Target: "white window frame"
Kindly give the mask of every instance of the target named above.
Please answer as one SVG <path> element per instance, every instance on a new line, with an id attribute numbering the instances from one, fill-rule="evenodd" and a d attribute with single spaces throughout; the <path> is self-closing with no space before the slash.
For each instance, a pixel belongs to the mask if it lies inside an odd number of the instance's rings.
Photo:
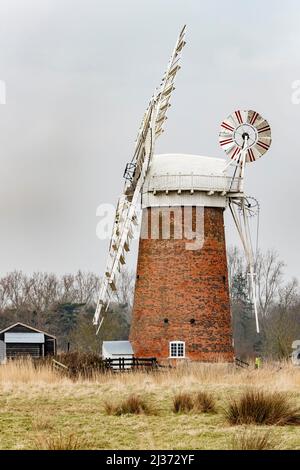
<path id="1" fill-rule="evenodd" d="M 184 359 L 185 357 L 185 342 L 183 341 L 170 341 L 169 344 L 169 358 L 176 359 Z M 182 345 L 183 349 L 183 355 L 172 355 L 172 345 L 176 345 L 176 353 L 178 353 L 178 345 Z"/>

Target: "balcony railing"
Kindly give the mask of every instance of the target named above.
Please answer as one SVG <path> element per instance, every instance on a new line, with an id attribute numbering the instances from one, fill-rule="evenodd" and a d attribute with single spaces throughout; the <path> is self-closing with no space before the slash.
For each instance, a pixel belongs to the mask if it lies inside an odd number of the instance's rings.
<path id="1" fill-rule="evenodd" d="M 198 191 L 228 193 L 235 193 L 239 191 L 239 186 L 241 183 L 241 178 L 233 178 L 228 176 L 218 175 L 213 175 L 181 174 L 172 175 L 168 174 L 166 175 L 154 175 L 148 180 L 148 185 L 145 189 L 150 192 L 159 192 L 178 191 L 178 192 L 185 191 L 189 191 L 191 192 Z"/>

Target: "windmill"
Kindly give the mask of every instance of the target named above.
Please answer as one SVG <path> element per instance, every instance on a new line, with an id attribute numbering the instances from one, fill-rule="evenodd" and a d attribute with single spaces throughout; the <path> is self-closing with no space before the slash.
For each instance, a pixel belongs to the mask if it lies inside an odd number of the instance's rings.
<path id="1" fill-rule="evenodd" d="M 249 278 L 257 328 L 259 332 L 255 292 L 255 266 L 251 240 L 248 216 L 255 214 L 257 207 L 256 201 L 244 194 L 245 164 L 254 161 L 266 152 L 271 143 L 270 126 L 259 114 L 252 111 L 236 111 L 221 124 L 220 143 L 230 158 L 229 163 L 222 159 L 196 155 L 176 154 L 154 155 L 156 140 L 162 133 L 174 86 L 174 82 L 180 67 L 181 52 L 185 44 L 185 26 L 180 33 L 161 85 L 151 99 L 138 133 L 133 158 L 124 171 L 125 185 L 118 202 L 106 268 L 100 287 L 99 298 L 93 322 L 99 332 L 106 313 L 118 287 L 118 277 L 125 262 L 133 236 L 134 226 L 138 224 L 137 209 L 140 198 L 142 207 L 142 232 L 148 236 L 140 237 L 134 302 L 130 335 L 130 340 L 136 357 L 156 357 L 162 361 L 186 358 L 205 361 L 224 359 L 230 361 L 234 358 L 223 211 L 229 206 L 243 244 L 249 268 Z M 189 229 L 198 225 L 203 242 L 198 249 L 191 248 L 191 239 L 187 234 Z M 163 234 L 163 220 L 166 216 L 170 231 L 167 237 Z M 233 175 L 227 175 L 228 169 L 234 167 Z"/>

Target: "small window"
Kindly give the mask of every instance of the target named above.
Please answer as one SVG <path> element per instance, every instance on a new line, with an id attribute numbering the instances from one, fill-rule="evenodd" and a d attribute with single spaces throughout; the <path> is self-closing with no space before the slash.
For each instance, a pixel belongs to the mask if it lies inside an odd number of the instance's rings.
<path id="1" fill-rule="evenodd" d="M 172 341 L 174 342 L 170 342 L 170 357 L 173 358 L 181 358 L 185 357 L 185 343 L 181 341 Z"/>
<path id="2" fill-rule="evenodd" d="M 168 324 L 169 322 L 168 318 L 165 318 L 164 321 L 165 324 Z"/>

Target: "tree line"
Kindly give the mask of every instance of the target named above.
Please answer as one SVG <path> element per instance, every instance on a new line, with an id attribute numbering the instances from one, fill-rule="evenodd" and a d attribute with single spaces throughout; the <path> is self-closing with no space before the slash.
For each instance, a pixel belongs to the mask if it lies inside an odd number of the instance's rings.
<path id="1" fill-rule="evenodd" d="M 122 273 L 119 290 L 111 304 L 109 313 L 106 317 L 99 336 L 95 336 L 95 329 L 92 323 L 100 285 L 100 278 L 95 273 L 79 271 L 75 274 L 68 274 L 60 276 L 52 273 L 44 273 L 38 272 L 28 275 L 20 271 L 14 271 L 0 278 L 0 329 L 4 328 L 19 321 L 55 335 L 58 341 L 58 348 L 65 351 L 69 349 L 91 352 L 99 352 L 102 338 L 113 340 L 128 339 L 133 293 L 133 274 L 126 271 Z"/>
<path id="2" fill-rule="evenodd" d="M 79 271 L 75 274 L 59 275 L 39 272 L 28 275 L 20 271 L 14 271 L 0 278 L 0 329 L 18 321 L 28 324 L 57 336 L 59 349 L 65 350 L 69 349 L 100 353 L 101 340 L 120 340 L 128 338 L 133 300 L 135 273 L 124 270 L 121 274 L 119 286 L 98 336 L 95 335 L 95 329 L 92 324 L 100 283 L 99 277 L 94 273 Z M 258 252 L 256 258 L 256 274 L 257 294 L 261 333 L 256 334 L 254 314 L 248 288 L 247 267 L 243 253 L 235 246 L 228 250 L 227 256 L 235 350 L 237 356 L 245 359 L 258 354 L 275 358 L 284 358 L 290 356 L 293 341 L 300 339 L 300 294 L 297 279 L 286 280 L 284 274 L 285 265 L 275 251 Z"/>
<path id="3" fill-rule="evenodd" d="M 240 357 L 245 358 L 259 354 L 268 357 L 279 359 L 286 358 L 291 354 L 293 342 L 300 339 L 300 293 L 297 279 L 286 280 L 284 273 L 285 264 L 280 258 L 277 252 L 273 250 L 257 253 L 255 261 L 256 281 L 256 290 L 260 328 L 260 335 L 256 333 L 254 314 L 248 287 L 247 268 L 244 255 L 237 247 L 229 248 L 227 255 L 234 337 L 236 355 Z"/>

